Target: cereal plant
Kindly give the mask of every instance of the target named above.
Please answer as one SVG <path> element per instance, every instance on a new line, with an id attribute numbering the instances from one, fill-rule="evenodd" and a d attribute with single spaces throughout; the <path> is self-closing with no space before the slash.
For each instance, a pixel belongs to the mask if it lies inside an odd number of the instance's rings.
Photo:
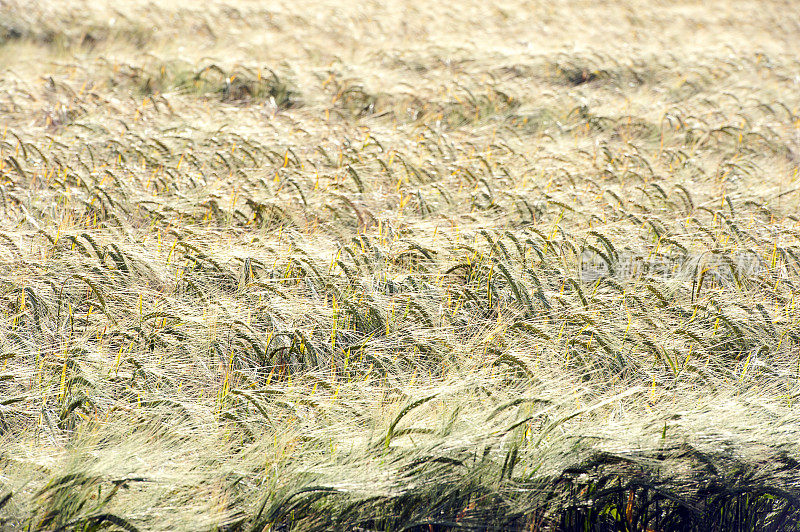
<path id="1" fill-rule="evenodd" d="M 0 1 L 0 530 L 418 531 L 696 531 L 800 531 L 800 237 L 800 11 L 781 0 L 695 3 L 534 1 L 374 2 L 213 0 L 194 2 Z"/>

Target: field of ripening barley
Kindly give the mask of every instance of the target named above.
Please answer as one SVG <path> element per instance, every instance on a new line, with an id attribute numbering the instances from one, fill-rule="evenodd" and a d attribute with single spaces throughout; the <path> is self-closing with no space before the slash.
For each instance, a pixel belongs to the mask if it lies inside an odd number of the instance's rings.
<path id="1" fill-rule="evenodd" d="M 800 10 L 794 1 L 497 0 L 488 1 L 186 0 L 0 0 L 0 529 L 36 531 L 627 531 L 800 531 Z"/>

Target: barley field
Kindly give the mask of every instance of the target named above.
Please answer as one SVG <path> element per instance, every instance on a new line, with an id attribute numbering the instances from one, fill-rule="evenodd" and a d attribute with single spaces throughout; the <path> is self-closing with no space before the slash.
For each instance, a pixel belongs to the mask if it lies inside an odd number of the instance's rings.
<path id="1" fill-rule="evenodd" d="M 0 530 L 380 531 L 800 531 L 800 14 L 795 1 L 478 1 L 210 0 L 199 2 L 0 0 Z"/>

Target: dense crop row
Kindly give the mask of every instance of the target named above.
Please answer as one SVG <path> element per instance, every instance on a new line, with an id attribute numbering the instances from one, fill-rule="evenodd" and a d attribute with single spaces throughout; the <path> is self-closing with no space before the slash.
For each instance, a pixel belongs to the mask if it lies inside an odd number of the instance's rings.
<path id="1" fill-rule="evenodd" d="M 405 13 L 376 5 L 265 10 L 248 2 L 88 12 L 75 3 L 59 9 L 14 2 L 0 6 L 0 55 L 8 66 L 0 80 L 0 521 L 9 529 L 428 530 L 796 530 L 800 521 L 798 374 L 800 370 L 800 221 L 798 57 L 791 26 L 770 26 L 777 4 L 736 12 L 641 6 L 608 39 L 645 30 L 665 32 L 651 47 L 572 49 L 565 16 L 584 12 L 569 3 L 531 20 L 521 6 L 485 13 L 479 3 L 448 13 L 463 29 L 439 28 L 450 39 L 485 24 L 483 44 L 447 44 L 423 26 L 438 27 L 444 15 L 407 4 Z M 659 9 L 672 9 L 684 32 L 709 25 L 720 29 L 716 46 L 675 45 Z M 524 21 L 558 36 L 552 47 L 533 51 L 525 43 Z M 373 25 L 392 29 L 405 20 L 385 42 L 368 35 Z M 725 27 L 750 15 L 737 43 Z M 257 45 L 274 34 L 274 51 Z"/>

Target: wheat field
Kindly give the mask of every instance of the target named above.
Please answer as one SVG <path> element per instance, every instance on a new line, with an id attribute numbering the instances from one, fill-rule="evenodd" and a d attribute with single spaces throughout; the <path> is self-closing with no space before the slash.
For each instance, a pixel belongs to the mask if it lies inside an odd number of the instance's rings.
<path id="1" fill-rule="evenodd" d="M 0 22 L 0 529 L 33 531 L 158 530 L 551 531 L 800 530 L 800 108 L 800 11 L 792 1 L 532 1 L 380 2 L 209 0 L 202 2 L 1 0 Z"/>

